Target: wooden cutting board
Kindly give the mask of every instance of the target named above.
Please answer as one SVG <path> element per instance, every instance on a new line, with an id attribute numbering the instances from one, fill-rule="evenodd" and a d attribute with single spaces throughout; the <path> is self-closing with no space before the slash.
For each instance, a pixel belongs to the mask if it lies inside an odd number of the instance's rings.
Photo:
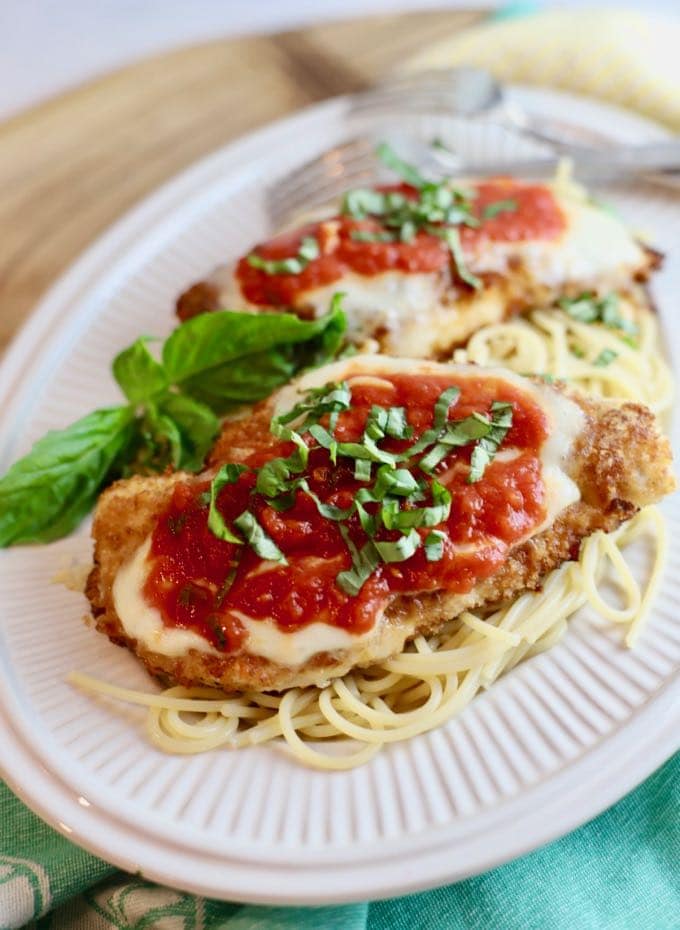
<path id="1" fill-rule="evenodd" d="M 0 125 L 0 349 L 4 347 L 47 288 L 93 239 L 139 199 L 195 160 L 257 126 L 332 95 L 361 90 L 427 44 L 476 22 L 482 13 L 446 12 L 362 19 L 269 36 L 222 41 L 176 51 L 148 59 L 50 100 Z"/>

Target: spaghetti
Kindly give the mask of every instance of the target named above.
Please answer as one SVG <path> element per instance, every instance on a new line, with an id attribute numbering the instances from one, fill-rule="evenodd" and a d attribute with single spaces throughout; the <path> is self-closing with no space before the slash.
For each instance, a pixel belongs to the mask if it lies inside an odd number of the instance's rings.
<path id="1" fill-rule="evenodd" d="M 658 415 L 665 413 L 670 407 L 673 397 L 673 378 L 659 346 L 659 335 L 656 317 L 647 307 L 631 300 L 626 302 L 627 314 L 637 331 L 635 340 L 624 340 L 606 325 L 580 322 L 561 309 L 536 309 L 519 319 L 483 327 L 473 334 L 464 348 L 456 350 L 453 357 L 455 362 L 471 362 L 486 366 L 496 365 L 505 367 L 522 374 L 536 373 L 566 380 L 572 385 L 592 395 L 644 403 Z"/>
<path id="2" fill-rule="evenodd" d="M 526 658 L 551 648 L 565 633 L 570 616 L 587 604 L 608 621 L 627 625 L 626 644 L 632 645 L 640 630 L 661 577 L 666 545 L 664 520 L 656 509 L 649 506 L 613 533 L 596 532 L 584 542 L 578 561 L 567 562 L 549 575 L 541 591 L 528 593 L 487 615 L 464 612 L 432 637 L 417 636 L 403 653 L 368 669 L 357 669 L 323 687 L 295 688 L 278 695 L 252 692 L 228 696 L 211 689 L 174 687 L 155 695 L 114 686 L 77 672 L 68 679 L 83 690 L 148 707 L 147 732 L 154 746 L 172 753 L 196 753 L 220 747 L 237 748 L 262 744 L 282 737 L 290 752 L 302 763 L 328 770 L 348 769 L 363 764 L 388 743 L 404 740 L 439 726 L 460 712 L 477 693 Z M 623 554 L 625 547 L 648 536 L 653 542 L 653 562 L 646 585 L 640 586 Z M 605 586 L 612 583 L 618 590 L 622 606 L 613 606 L 605 596 Z M 339 751 L 324 752 L 320 745 L 330 744 Z M 347 737 L 355 744 L 349 753 Z"/>

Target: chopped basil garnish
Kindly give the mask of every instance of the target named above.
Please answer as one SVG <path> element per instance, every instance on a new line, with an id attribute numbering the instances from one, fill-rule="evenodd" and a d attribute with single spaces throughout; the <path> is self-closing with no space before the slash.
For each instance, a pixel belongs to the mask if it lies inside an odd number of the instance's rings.
<path id="1" fill-rule="evenodd" d="M 270 538 L 252 513 L 246 510 L 234 520 L 234 525 L 243 533 L 246 542 L 256 553 L 260 558 L 287 564 L 287 560 L 274 541 Z"/>
<path id="2" fill-rule="evenodd" d="M 448 519 L 451 506 L 451 493 L 437 481 L 433 479 L 431 487 L 432 498 L 433 502 L 432 506 L 418 508 L 400 509 L 397 501 L 389 499 L 383 503 L 381 510 L 381 518 L 384 526 L 388 529 L 397 529 L 403 532 L 412 528 L 430 527 L 438 525 Z"/>
<path id="3" fill-rule="evenodd" d="M 404 407 L 370 407 L 362 437 L 356 442 L 339 442 L 334 435 L 339 413 L 350 409 L 351 393 L 346 381 L 310 390 L 292 409 L 272 420 L 271 428 L 274 435 L 296 443 L 292 455 L 267 461 L 256 473 L 254 492 L 264 497 L 269 505 L 280 511 L 292 507 L 299 492 L 311 498 L 321 516 L 336 523 L 352 557 L 352 567 L 336 576 L 341 589 L 355 597 L 378 564 L 406 561 L 424 544 L 426 558 L 433 562 L 442 556 L 444 535 L 438 531 L 428 533 L 425 543 L 419 532 L 445 523 L 450 515 L 452 499 L 449 490 L 434 478 L 417 478 L 411 470 L 418 456 L 425 453 L 417 463 L 427 475 L 450 454 L 453 448 L 474 443 L 468 481 L 478 481 L 498 449 L 512 423 L 512 403 L 494 401 L 489 415 L 476 412 L 456 422 L 448 417 L 461 392 L 455 385 L 441 392 L 433 407 L 433 425 L 399 454 L 380 447 L 381 440 L 388 438 L 404 441 L 413 435 Z M 343 508 L 321 500 L 303 475 L 311 451 L 326 448 L 333 462 L 339 457 L 354 461 L 354 477 L 366 485 L 357 490 L 349 507 Z M 263 558 L 285 561 L 283 554 L 248 509 L 234 521 L 234 528 L 242 533 L 247 543 Z M 209 528 L 222 539 L 242 543 L 225 525 L 216 505 L 217 493 L 226 484 L 237 482 L 245 466 L 223 466 L 213 482 L 210 495 Z M 350 537 L 349 522 L 353 517 L 368 540 L 359 550 Z M 378 539 L 381 529 L 402 534 L 396 539 Z M 411 467 L 399 467 L 400 462 L 411 461 Z M 319 421 L 327 415 L 328 428 Z"/>
<path id="4" fill-rule="evenodd" d="M 319 257 L 320 253 L 318 241 L 313 236 L 307 236 L 302 239 L 297 255 L 279 260 L 271 260 L 265 259 L 256 253 L 251 253 L 247 258 L 248 264 L 270 276 L 286 274 L 296 275 L 301 273 L 309 263 Z"/>
<path id="5" fill-rule="evenodd" d="M 465 259 L 458 229 L 454 227 L 447 227 L 444 231 L 443 237 L 448 245 L 458 276 L 467 284 L 477 290 L 483 287 L 482 281 L 468 269 L 465 263 Z"/>
<path id="6" fill-rule="evenodd" d="M 352 568 L 339 573 L 336 579 L 337 584 L 343 591 L 351 596 L 357 596 L 366 581 L 381 562 L 381 558 L 371 539 L 359 551 L 350 537 L 347 528 L 341 524 L 339 529 L 352 557 Z"/>
<path id="7" fill-rule="evenodd" d="M 481 478 L 487 466 L 491 462 L 512 424 L 512 404 L 505 402 L 493 402 L 491 409 L 491 419 L 489 431 L 486 435 L 479 439 L 472 453 L 468 482 L 473 483 Z"/>
<path id="8" fill-rule="evenodd" d="M 401 159 L 387 143 L 383 142 L 376 149 L 376 154 L 385 166 L 389 168 L 402 178 L 407 183 L 417 188 L 421 188 L 427 185 L 427 181 L 416 168 Z"/>
<path id="9" fill-rule="evenodd" d="M 316 423 L 327 413 L 336 414 L 348 409 L 350 404 L 350 391 L 346 382 L 328 384 L 320 388 L 312 389 L 306 393 L 306 398 L 297 404 L 289 411 L 273 419 L 271 424 L 272 432 L 277 436 L 281 435 L 280 427 L 291 423 L 303 416 L 304 418 L 298 429 L 308 429 L 311 424 Z"/>
<path id="10" fill-rule="evenodd" d="M 342 203 L 341 212 L 346 215 L 349 215 L 356 219 L 365 219 L 370 215 L 380 215 L 385 211 L 386 199 L 386 195 L 381 192 L 372 189 L 362 188 L 358 188 L 349 191 L 344 195 Z"/>
<path id="11" fill-rule="evenodd" d="M 509 198 L 493 202 L 486 205 L 482 212 L 482 219 L 485 220 L 490 219 L 504 212 L 516 212 L 518 208 L 518 201 Z"/>
<path id="12" fill-rule="evenodd" d="M 372 474 L 372 464 L 370 460 L 365 460 L 357 459 L 355 462 L 355 468 L 354 475 L 357 481 L 367 482 L 371 480 Z"/>
<path id="13" fill-rule="evenodd" d="M 243 539 L 235 535 L 227 526 L 222 515 L 217 507 L 217 498 L 220 491 L 224 486 L 236 483 L 239 479 L 241 474 L 248 470 L 246 466 L 229 463 L 221 467 L 211 483 L 208 522 L 208 527 L 215 536 L 225 541 L 237 544 L 243 544 Z"/>
<path id="14" fill-rule="evenodd" d="M 387 563 L 399 562 L 404 561 L 412 557 L 421 544 L 421 536 L 412 528 L 407 535 L 402 535 L 397 541 L 379 541 L 374 543 L 376 549 L 382 560 Z"/>
<path id="15" fill-rule="evenodd" d="M 372 492 L 376 500 L 382 500 L 387 494 L 402 497 L 408 497 L 420 491 L 418 483 L 412 473 L 407 468 L 391 469 L 384 464 L 378 469 L 377 478 Z"/>
<path id="16" fill-rule="evenodd" d="M 619 330 L 632 338 L 637 335 L 638 329 L 635 323 L 621 316 L 619 308 L 619 296 L 615 293 L 610 293 L 601 298 L 590 292 L 586 292 L 575 298 L 561 298 L 557 303 L 572 319 L 585 323 L 601 323 L 610 328 Z"/>
<path id="17" fill-rule="evenodd" d="M 427 561 L 437 561 L 442 560 L 444 548 L 445 534 L 438 530 L 434 530 L 425 538 L 424 545 L 424 550 Z"/>
<path id="18" fill-rule="evenodd" d="M 437 465 L 450 453 L 451 448 L 465 445 L 471 441 L 480 439 L 488 434 L 491 428 L 491 424 L 488 418 L 482 414 L 474 413 L 460 421 L 455 421 L 447 425 L 446 429 L 439 437 L 437 444 L 420 460 L 419 467 L 426 472 L 432 472 Z"/>
<path id="19" fill-rule="evenodd" d="M 291 474 L 302 471 L 306 463 L 305 457 L 299 454 L 299 449 L 288 459 L 280 458 L 270 460 L 262 466 L 258 472 L 256 484 L 256 491 L 265 497 L 272 498 L 290 490 L 289 481 Z"/>
<path id="20" fill-rule="evenodd" d="M 412 197 L 398 191 L 382 191 L 360 188 L 347 192 L 343 199 L 341 212 L 357 220 L 373 217 L 380 221 L 381 230 L 351 230 L 350 235 L 353 240 L 361 242 L 411 242 L 422 231 L 440 238 L 446 242 L 459 275 L 464 282 L 477 289 L 483 283 L 467 269 L 457 227 L 462 224 L 474 227 L 481 225 L 473 210 L 473 202 L 477 193 L 456 186 L 448 179 L 430 182 L 414 167 L 403 161 L 385 142 L 376 149 L 377 156 L 415 190 Z M 496 211 L 512 209 L 509 199 L 488 207 L 496 207 Z"/>
<path id="21" fill-rule="evenodd" d="M 598 367 L 605 367 L 612 363 L 618 356 L 618 353 L 609 348 L 604 348 L 594 360 L 593 364 Z"/>

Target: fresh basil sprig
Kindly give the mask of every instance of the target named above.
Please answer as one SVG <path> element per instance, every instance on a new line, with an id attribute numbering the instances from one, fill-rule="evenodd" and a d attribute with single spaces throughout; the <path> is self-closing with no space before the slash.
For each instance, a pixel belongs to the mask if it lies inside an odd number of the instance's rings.
<path id="1" fill-rule="evenodd" d="M 0 481 L 0 545 L 6 546 L 16 543 L 48 542 L 65 535 L 72 530 L 89 511 L 101 486 L 125 453 L 134 430 L 134 418 L 130 407 L 116 407 L 97 410 L 75 422 L 66 430 L 49 432 L 35 444 L 29 454 L 15 463 Z"/>
<path id="2" fill-rule="evenodd" d="M 52 541 L 69 533 L 91 509 L 101 488 L 118 476 L 161 471 L 169 466 L 190 470 L 199 469 L 219 429 L 219 416 L 238 406 L 260 400 L 303 368 L 321 365 L 335 357 L 342 344 L 346 323 L 341 307 L 341 295 L 336 295 L 326 316 L 308 322 L 290 314 L 264 315 L 224 311 L 198 316 L 177 327 L 161 347 L 157 358 L 150 350 L 151 339 L 143 337 L 119 354 L 112 364 L 114 374 L 129 403 L 95 411 L 67 427 L 47 434 L 0 479 L 0 547 L 19 543 Z M 259 544 L 260 534 L 255 526 L 247 526 L 243 533 Z"/>

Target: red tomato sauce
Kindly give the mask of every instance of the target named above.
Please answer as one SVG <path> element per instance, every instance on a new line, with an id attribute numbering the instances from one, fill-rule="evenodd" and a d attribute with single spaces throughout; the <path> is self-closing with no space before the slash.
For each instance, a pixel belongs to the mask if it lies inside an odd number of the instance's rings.
<path id="1" fill-rule="evenodd" d="M 262 560 L 249 546 L 220 541 L 207 527 L 209 482 L 190 480 L 179 484 L 153 532 L 144 595 L 149 603 L 158 608 L 166 625 L 194 630 L 223 652 L 237 651 L 245 636 L 239 616 L 274 621 L 280 630 L 292 632 L 318 620 L 357 634 L 369 630 L 394 595 L 441 590 L 464 593 L 497 570 L 506 557 L 509 547 L 530 535 L 545 518 L 544 490 L 539 453 L 548 431 L 543 410 L 528 396 L 506 381 L 490 378 L 395 374 L 386 378 L 390 385 L 358 384 L 352 387 L 352 408 L 339 416 L 335 436 L 341 441 L 359 441 L 372 404 L 405 407 L 414 432 L 409 440 L 382 439 L 379 447 L 401 452 L 432 424 L 434 403 L 445 388 L 456 383 L 462 390 L 448 417 L 458 420 L 475 411 L 488 412 L 494 399 L 513 403 L 513 422 L 500 449 L 513 449 L 514 457 L 505 461 L 502 455 L 493 460 L 477 483 L 466 482 L 472 445 L 456 449 L 437 468 L 434 475 L 453 495 L 449 519 L 438 527 L 445 533 L 443 558 L 428 563 L 422 547 L 407 561 L 379 565 L 354 598 L 336 584 L 337 574 L 351 566 L 351 556 L 336 523 L 320 515 L 313 500 L 300 489 L 291 509 L 278 513 L 262 496 L 252 493 L 256 476 L 247 472 L 220 492 L 216 503 L 228 525 L 248 508 L 287 558 L 287 565 Z M 334 467 L 326 450 L 313 449 L 305 472 L 309 485 L 323 502 L 349 508 L 361 483 L 354 478 L 353 461 L 340 457 Z M 293 443 L 280 443 L 267 434 L 244 462 L 253 466 L 293 451 Z M 347 525 L 352 541 L 360 548 L 367 540 L 355 513 Z M 381 529 L 377 539 L 396 540 L 400 533 Z M 421 478 L 415 460 L 407 466 Z M 425 537 L 430 528 L 417 531 Z"/>
<path id="2" fill-rule="evenodd" d="M 304 237 L 315 237 L 319 245 L 321 255 L 309 263 L 300 274 L 271 274 L 250 265 L 246 255 L 239 261 L 236 272 L 243 295 L 252 303 L 265 306 L 294 306 L 304 292 L 338 281 L 348 272 L 369 276 L 388 271 L 412 273 L 431 273 L 446 268 L 450 261 L 448 246 L 437 236 L 420 231 L 411 242 L 361 242 L 351 237 L 357 231 L 384 232 L 378 217 L 359 220 L 346 216 L 338 216 L 330 220 L 311 224 L 284 234 L 256 247 L 255 252 L 264 259 L 279 260 L 297 255 Z M 520 183 L 512 179 L 499 178 L 478 184 L 472 211 L 481 223 L 478 227 L 459 226 L 463 250 L 470 252 L 489 241 L 506 242 L 554 239 L 565 229 L 565 218 L 551 191 L 547 187 Z M 501 211 L 484 219 L 484 208 L 504 200 L 515 200 L 517 209 Z M 416 189 L 405 184 L 380 187 L 381 191 L 397 191 L 415 199 Z"/>

